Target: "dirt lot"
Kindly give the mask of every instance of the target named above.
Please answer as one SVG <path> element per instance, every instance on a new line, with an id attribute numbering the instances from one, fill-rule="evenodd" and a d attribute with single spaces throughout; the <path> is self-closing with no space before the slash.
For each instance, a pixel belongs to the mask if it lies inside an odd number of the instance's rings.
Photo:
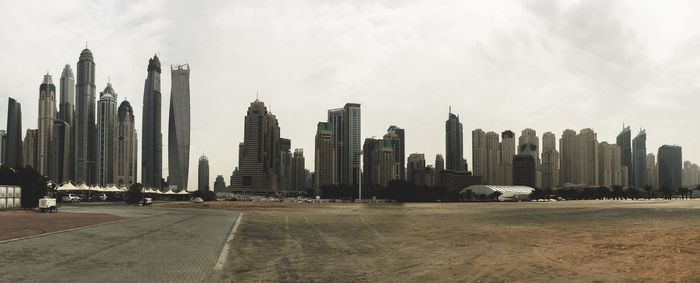
<path id="1" fill-rule="evenodd" d="M 40 213 L 34 210 L 5 210 L 0 212 L 0 241 L 39 234 L 57 231 L 122 219 L 126 218 L 108 214 L 96 213 L 81 213 L 71 212 L 45 213 Z"/>
<path id="2" fill-rule="evenodd" d="M 494 281 L 655 281 L 698 282 L 700 276 L 700 200 L 673 201 L 577 201 L 542 203 L 468 203 L 376 205 L 348 204 L 337 205 L 221 202 L 212 203 L 209 208 L 230 209 L 245 212 L 232 251 L 234 259 L 228 272 L 239 281 L 391 281 L 395 282 Z M 195 206 L 189 203 L 178 203 L 171 206 Z"/>

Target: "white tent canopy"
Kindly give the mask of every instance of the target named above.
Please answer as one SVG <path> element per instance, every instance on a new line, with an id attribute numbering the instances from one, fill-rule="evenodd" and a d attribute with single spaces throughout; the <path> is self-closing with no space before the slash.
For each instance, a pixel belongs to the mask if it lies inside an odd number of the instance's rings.
<path id="1" fill-rule="evenodd" d="M 467 190 L 471 190 L 475 195 L 489 195 L 497 191 L 501 193 L 499 200 L 518 198 L 520 199 L 527 198 L 534 190 L 533 188 L 526 186 L 507 186 L 485 185 L 474 185 L 468 187 L 461 191 L 462 194 L 466 192 Z"/>
<path id="2" fill-rule="evenodd" d="M 59 191 L 71 191 L 76 190 L 76 188 L 72 183 L 68 182 L 63 184 L 56 189 Z"/>

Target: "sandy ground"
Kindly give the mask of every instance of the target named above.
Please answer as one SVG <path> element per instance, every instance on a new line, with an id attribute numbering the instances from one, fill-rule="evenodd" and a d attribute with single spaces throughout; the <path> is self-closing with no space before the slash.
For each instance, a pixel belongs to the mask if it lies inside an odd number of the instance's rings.
<path id="1" fill-rule="evenodd" d="M 235 240 L 228 272 L 237 281 L 316 281 L 320 282 L 377 281 L 387 282 L 529 281 L 582 282 L 601 281 L 700 282 L 700 200 L 677 200 L 673 201 L 575 201 L 544 203 L 461 203 L 407 204 L 305 204 L 218 202 L 210 203 L 210 209 L 229 209 L 243 212 L 244 216 Z M 183 207 L 202 206 L 188 203 L 174 203 L 166 205 Z"/>
<path id="2" fill-rule="evenodd" d="M 67 212 L 59 210 L 57 213 L 41 213 L 36 210 L 8 210 L 0 211 L 0 241 L 22 237 L 40 234 L 107 222 L 123 219 L 125 218 L 109 214 L 95 213 L 87 213 Z"/>

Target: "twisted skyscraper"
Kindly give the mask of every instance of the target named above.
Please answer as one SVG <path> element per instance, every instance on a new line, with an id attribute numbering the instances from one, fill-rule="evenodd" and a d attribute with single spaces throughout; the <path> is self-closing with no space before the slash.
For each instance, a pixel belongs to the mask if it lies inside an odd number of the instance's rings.
<path id="1" fill-rule="evenodd" d="M 190 94 L 189 79 L 190 69 L 188 64 L 175 66 L 177 67 L 171 70 L 171 90 L 168 135 L 168 156 L 170 183 L 169 185 L 175 185 L 179 189 L 186 189 L 188 182 L 190 142 Z"/>

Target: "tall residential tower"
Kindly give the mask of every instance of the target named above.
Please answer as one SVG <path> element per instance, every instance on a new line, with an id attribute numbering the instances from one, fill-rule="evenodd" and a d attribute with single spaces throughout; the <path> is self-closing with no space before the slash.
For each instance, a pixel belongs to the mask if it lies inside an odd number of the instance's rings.
<path id="1" fill-rule="evenodd" d="M 174 185 L 181 190 L 187 188 L 188 182 L 189 163 L 190 141 L 190 87 L 189 83 L 190 69 L 188 64 L 183 65 L 179 65 L 174 68 L 171 67 L 171 78 L 172 76 L 169 118 L 168 139 L 168 168 L 170 179 L 170 185 Z"/>

